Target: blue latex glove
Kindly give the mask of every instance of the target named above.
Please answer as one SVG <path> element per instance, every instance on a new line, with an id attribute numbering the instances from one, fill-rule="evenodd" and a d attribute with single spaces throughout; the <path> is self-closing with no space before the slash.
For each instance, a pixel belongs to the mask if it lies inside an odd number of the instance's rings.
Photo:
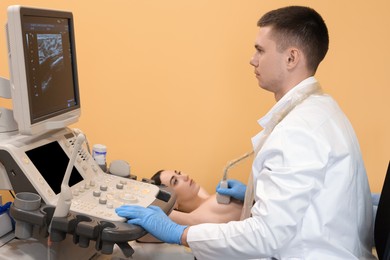
<path id="1" fill-rule="evenodd" d="M 244 201 L 245 197 L 246 187 L 246 185 L 237 180 L 230 179 L 226 181 L 228 182 L 228 188 L 221 188 L 219 183 L 216 188 L 216 192 L 222 195 L 226 195 L 234 198 L 241 201 Z"/>
<path id="2" fill-rule="evenodd" d="M 138 225 L 142 227 L 148 232 L 158 239 L 164 242 L 174 244 L 181 244 L 181 237 L 184 231 L 187 226 L 183 226 L 175 223 L 157 206 L 150 206 L 146 208 L 136 205 L 124 205 L 119 207 L 115 210 L 118 215 L 125 218 L 129 219 L 126 223 Z"/>

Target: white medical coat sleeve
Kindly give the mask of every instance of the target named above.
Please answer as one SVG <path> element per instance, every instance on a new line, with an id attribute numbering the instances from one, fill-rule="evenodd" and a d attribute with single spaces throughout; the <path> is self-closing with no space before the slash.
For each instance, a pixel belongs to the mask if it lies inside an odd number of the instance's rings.
<path id="1" fill-rule="evenodd" d="M 188 232 L 187 241 L 197 259 L 257 259 L 274 257 L 280 259 L 357 259 L 353 256 L 371 255 L 364 246 L 368 244 L 372 218 L 366 208 L 371 208 L 367 197 L 369 190 L 364 168 L 362 164 L 357 140 L 347 120 L 332 101 L 318 104 L 318 99 L 315 103 L 307 102 L 294 110 L 275 128 L 254 160 L 253 168 L 255 191 L 255 203 L 252 209 L 252 217 L 245 220 L 223 224 L 206 224 L 190 227 Z"/>

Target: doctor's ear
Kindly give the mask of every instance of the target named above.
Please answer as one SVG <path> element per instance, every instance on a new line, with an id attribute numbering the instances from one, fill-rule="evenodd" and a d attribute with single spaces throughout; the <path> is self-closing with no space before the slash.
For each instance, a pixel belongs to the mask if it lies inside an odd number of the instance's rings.
<path id="1" fill-rule="evenodd" d="M 288 67 L 288 68 L 292 68 L 296 66 L 299 61 L 301 57 L 301 53 L 298 49 L 294 48 L 290 48 L 287 53 L 287 58 L 286 63 Z"/>

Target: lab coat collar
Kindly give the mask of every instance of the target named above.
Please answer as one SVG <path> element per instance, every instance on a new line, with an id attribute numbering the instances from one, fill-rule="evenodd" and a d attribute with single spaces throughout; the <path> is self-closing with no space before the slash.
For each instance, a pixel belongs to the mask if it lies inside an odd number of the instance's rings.
<path id="1" fill-rule="evenodd" d="M 275 104 L 267 114 L 260 119 L 258 121 L 259 125 L 264 129 L 266 128 L 272 118 L 274 114 L 282 110 L 289 102 L 298 91 L 302 90 L 315 83 L 317 83 L 317 81 L 314 76 L 307 78 L 291 89 Z"/>

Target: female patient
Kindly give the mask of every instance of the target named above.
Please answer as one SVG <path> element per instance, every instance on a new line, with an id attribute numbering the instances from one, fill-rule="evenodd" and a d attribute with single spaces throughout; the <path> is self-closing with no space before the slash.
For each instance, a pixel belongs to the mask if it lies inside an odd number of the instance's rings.
<path id="1" fill-rule="evenodd" d="M 162 184 L 173 189 L 177 197 L 175 209 L 171 213 L 169 216 L 172 220 L 179 224 L 186 225 L 191 225 L 203 223 L 224 223 L 235 220 L 239 220 L 242 208 L 242 202 L 234 199 L 233 198 L 229 204 L 218 204 L 216 198 L 216 194 L 211 195 L 203 188 L 187 175 L 183 174 L 179 171 L 167 170 L 160 170 L 151 178 L 158 185 Z"/>

